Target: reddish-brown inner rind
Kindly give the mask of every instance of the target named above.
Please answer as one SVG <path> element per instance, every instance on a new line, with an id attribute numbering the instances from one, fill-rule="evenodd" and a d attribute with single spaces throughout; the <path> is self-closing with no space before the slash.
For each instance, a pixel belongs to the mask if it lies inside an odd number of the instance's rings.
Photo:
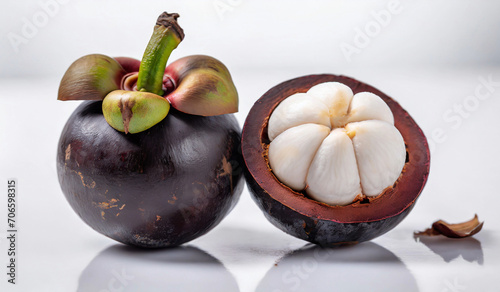
<path id="1" fill-rule="evenodd" d="M 427 141 L 422 131 L 408 113 L 394 100 L 376 88 L 351 78 L 343 76 L 325 74 L 304 76 L 281 83 L 268 91 L 258 100 L 252 108 L 245 123 L 242 133 L 242 142 L 243 156 L 249 173 L 270 198 L 303 215 L 312 218 L 343 223 L 353 223 L 377 221 L 398 215 L 411 206 L 416 200 L 424 187 L 429 173 L 430 157 Z M 367 91 L 378 95 L 388 104 L 394 116 L 396 128 L 400 131 L 405 142 L 408 154 L 408 161 L 394 188 L 387 189 L 384 194 L 366 203 L 357 202 L 346 206 L 331 206 L 311 199 L 298 192 L 292 190 L 280 182 L 270 170 L 266 156 L 266 148 L 269 141 L 267 134 L 267 127 L 268 119 L 276 106 L 283 100 L 294 93 L 305 92 L 314 85 L 330 81 L 340 82 L 350 87 L 355 94 L 359 92 Z"/>

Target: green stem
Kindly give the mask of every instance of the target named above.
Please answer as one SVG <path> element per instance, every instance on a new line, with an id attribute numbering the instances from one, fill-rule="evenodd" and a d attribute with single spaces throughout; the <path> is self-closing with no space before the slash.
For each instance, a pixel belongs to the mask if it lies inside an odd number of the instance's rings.
<path id="1" fill-rule="evenodd" d="M 139 71 L 137 83 L 137 90 L 149 92 L 162 96 L 164 92 L 163 92 L 162 88 L 164 71 L 169 57 L 171 53 L 178 45 L 182 40 L 184 36 L 183 32 L 176 20 L 180 16 L 176 13 L 170 14 L 164 12 L 159 17 L 150 40 L 142 58 Z"/>

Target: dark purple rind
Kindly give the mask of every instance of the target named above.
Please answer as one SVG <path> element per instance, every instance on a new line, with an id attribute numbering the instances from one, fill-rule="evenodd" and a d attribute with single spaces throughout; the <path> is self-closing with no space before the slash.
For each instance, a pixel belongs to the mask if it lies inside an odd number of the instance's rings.
<path id="1" fill-rule="evenodd" d="M 301 239 L 326 247 L 330 247 L 345 244 L 353 244 L 371 240 L 391 230 L 403 220 L 409 213 L 413 207 L 413 205 L 409 207 L 399 214 L 382 220 L 369 222 L 351 223 L 341 223 L 330 220 L 325 220 L 309 217 L 298 212 L 273 199 L 271 196 L 264 194 L 262 189 L 249 172 L 245 170 L 245 176 L 247 184 L 253 199 L 263 212 L 266 218 L 275 226 L 286 233 Z"/>
<path id="2" fill-rule="evenodd" d="M 234 116 L 228 115 L 209 117 L 192 116 L 171 109 L 166 119 L 148 130 L 134 135 L 118 132 L 109 126 L 102 115 L 101 102 L 83 102 L 70 117 L 62 132 L 58 146 L 57 169 L 61 188 L 72 208 L 90 227 L 111 238 L 128 245 L 152 248 L 177 246 L 201 236 L 217 225 L 235 205 L 243 189 L 240 146 L 240 129 Z"/>
<path id="3" fill-rule="evenodd" d="M 242 151 L 245 163 L 245 177 L 253 198 L 269 220 L 280 229 L 296 237 L 324 246 L 353 243 L 370 240 L 387 232 L 403 220 L 413 207 L 426 182 L 429 173 L 430 157 L 427 141 L 421 129 L 403 108 L 391 98 L 375 88 L 349 77 L 325 74 L 305 76 L 284 82 L 274 87 L 264 94 L 253 106 L 244 125 L 242 135 Z M 271 172 L 266 157 L 266 146 L 269 142 L 267 135 L 267 125 L 268 119 L 275 107 L 289 95 L 299 92 L 305 92 L 314 85 L 330 81 L 335 81 L 343 83 L 350 87 L 354 93 L 368 91 L 378 95 L 390 106 L 395 118 L 395 125 L 403 136 L 407 150 L 408 160 L 400 177 L 393 187 L 388 189 L 380 196 L 368 203 L 358 202 L 345 206 L 332 206 L 310 199 L 303 194 L 294 191 L 282 184 Z"/>

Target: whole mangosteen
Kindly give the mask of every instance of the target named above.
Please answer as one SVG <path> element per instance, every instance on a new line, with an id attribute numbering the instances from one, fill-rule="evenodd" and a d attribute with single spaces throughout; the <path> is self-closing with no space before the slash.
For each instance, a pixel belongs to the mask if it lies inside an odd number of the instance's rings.
<path id="1" fill-rule="evenodd" d="M 90 55 L 80 58 L 71 65 L 61 81 L 58 100 L 86 100 L 72 113 L 62 132 L 57 149 L 57 171 L 62 190 L 71 206 L 84 222 L 98 232 L 125 244 L 143 247 L 160 247 L 177 246 L 205 234 L 220 222 L 236 204 L 243 188 L 240 147 L 240 127 L 232 113 L 238 109 L 238 96 L 227 68 L 219 61 L 211 57 L 201 55 L 185 57 L 165 67 L 171 51 L 177 47 L 184 35 L 176 20 L 179 15 L 163 13 L 158 20 L 142 61 L 123 57 L 113 58 L 102 55 Z"/>

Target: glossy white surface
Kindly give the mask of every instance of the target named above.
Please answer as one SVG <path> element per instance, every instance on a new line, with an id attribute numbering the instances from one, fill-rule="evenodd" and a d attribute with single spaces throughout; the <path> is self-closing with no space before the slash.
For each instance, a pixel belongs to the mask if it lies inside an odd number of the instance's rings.
<path id="1" fill-rule="evenodd" d="M 17 178 L 19 187 L 18 282 L 15 286 L 6 283 L 6 194 L 0 191 L 0 291 L 380 291 L 435 291 L 439 292 L 500 291 L 497 279 L 500 271 L 500 213 L 497 206 L 500 157 L 497 152 L 500 141 L 500 73 L 497 4 L 456 5 L 451 1 L 438 1 L 434 10 L 423 4 L 404 2 L 406 16 L 400 15 L 351 62 L 345 60 L 339 50 L 339 42 L 352 40 L 354 29 L 372 18 L 370 11 L 384 8 L 387 2 L 380 1 L 370 6 L 362 13 L 355 13 L 364 4 L 317 4 L 304 8 L 294 1 L 289 6 L 243 1 L 221 20 L 213 10 L 213 1 L 206 7 L 200 4 L 171 4 L 185 13 L 183 21 L 188 38 L 173 58 L 195 53 L 215 54 L 229 67 L 240 96 L 240 112 L 236 114 L 241 126 L 254 102 L 270 88 L 283 81 L 303 75 L 322 73 L 344 74 L 371 84 L 396 99 L 421 126 L 432 147 L 431 171 L 427 185 L 409 216 L 392 231 L 370 242 L 344 248 L 323 250 L 279 231 L 266 220 L 245 189 L 237 206 L 221 224 L 207 234 L 180 248 L 148 252 L 125 247 L 95 232 L 85 225 L 70 208 L 59 187 L 55 166 L 56 145 L 64 123 L 78 102 L 56 102 L 59 78 L 71 61 L 83 54 L 100 52 L 111 55 L 141 56 L 148 34 L 126 48 L 117 44 L 125 35 L 113 35 L 103 41 L 103 33 L 95 23 L 102 20 L 112 28 L 124 17 L 135 13 L 132 1 L 115 10 L 116 1 L 105 1 L 97 11 L 94 5 L 69 1 L 21 52 L 16 54 L 6 42 L 2 42 L 0 90 L 0 189 L 5 191 L 7 178 Z M 413 238 L 413 231 L 426 229 L 437 219 L 458 222 L 470 219 L 476 212 L 485 224 L 483 230 L 472 238 L 457 240 L 442 238 Z M 18 29 L 23 17 L 30 17 L 39 9 L 35 1 L 11 3 L 12 9 L 0 31 L 3 36 Z M 222 45 L 212 46 L 208 37 L 199 32 L 190 13 L 203 18 L 207 25 L 198 29 L 223 28 L 222 34 L 234 33 L 240 23 L 247 33 L 233 34 L 234 48 Z M 302 46 L 295 33 L 312 31 L 296 18 L 313 19 L 316 14 L 320 24 L 328 23 L 327 9 L 340 9 L 343 18 L 304 37 L 304 41 L 318 46 Z M 73 17 L 75 21 L 85 19 L 94 32 L 81 35 L 81 44 L 71 31 L 83 29 L 85 24 L 64 27 L 64 22 Z M 162 1 L 149 1 L 150 7 L 136 8 L 143 14 L 141 20 L 169 7 Z M 250 30 L 254 15 L 275 19 L 264 23 L 271 28 L 266 32 Z M 321 48 L 319 36 L 332 35 Z M 54 48 L 55 38 L 68 53 Z M 386 41 L 392 45 L 393 59 L 385 46 Z M 346 24 L 346 31 L 339 33 L 337 24 Z M 149 22 L 136 30 L 150 30 Z M 438 19 L 451 10 L 446 20 Z M 259 40 L 261 45 L 248 48 Z"/>
<path id="2" fill-rule="evenodd" d="M 494 125 L 500 123 L 496 110 L 500 105 L 500 95 L 497 91 L 464 121 L 460 129 L 452 129 L 435 114 L 462 100 L 477 84 L 477 76 L 492 76 L 500 81 L 500 68 L 481 68 L 438 72 L 425 71 L 401 73 L 389 72 L 356 72 L 360 80 L 369 80 L 374 86 L 387 89 L 387 93 L 398 99 L 419 123 L 429 138 L 436 127 L 446 129 L 447 140 L 437 145 L 432 154 L 431 172 L 428 183 L 411 214 L 391 232 L 371 242 L 334 250 L 320 250 L 276 229 L 266 220 L 245 189 L 237 206 L 222 223 L 206 235 L 178 249 L 148 252 L 126 248 L 98 234 L 85 225 L 70 208 L 59 188 L 55 168 L 55 151 L 58 137 L 66 119 L 77 103 L 58 102 L 54 99 L 58 79 L 3 79 L 0 84 L 2 137 L 0 178 L 18 178 L 19 208 L 19 258 L 18 285 L 7 285 L 4 277 L 0 285 L 12 291 L 107 291 L 159 291 L 168 287 L 176 291 L 333 291 L 384 291 L 497 291 L 496 278 L 500 269 L 500 228 L 495 224 L 500 218 L 494 203 L 497 196 L 494 182 L 499 176 L 497 148 L 500 138 Z M 483 230 L 472 238 L 457 240 L 442 238 L 425 238 L 418 241 L 413 238 L 413 231 L 426 229 L 436 219 L 458 222 L 472 218 L 475 212 L 486 222 Z M 241 124 L 251 106 L 256 91 L 262 93 L 277 83 L 301 72 L 274 72 L 271 79 L 257 72 L 233 72 L 242 98 L 241 112 L 237 115 Z M 442 95 L 421 95 L 417 90 L 407 90 L 423 84 Z M 2 234 L 0 256 L 5 264 L 7 243 Z M 3 196 L 0 218 L 6 218 Z M 27 95 L 18 88 L 37 94 Z"/>

